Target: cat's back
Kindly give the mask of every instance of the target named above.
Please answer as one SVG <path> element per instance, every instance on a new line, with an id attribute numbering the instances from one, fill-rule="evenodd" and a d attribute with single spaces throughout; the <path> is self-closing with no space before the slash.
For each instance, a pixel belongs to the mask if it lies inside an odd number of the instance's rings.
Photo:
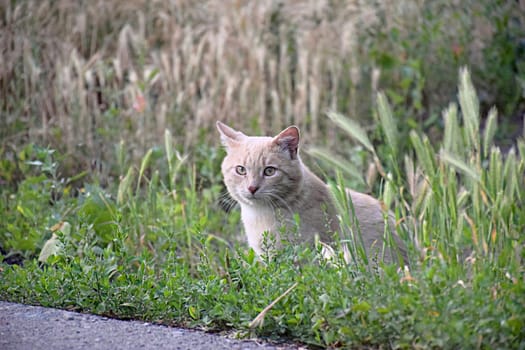
<path id="1" fill-rule="evenodd" d="M 384 260 L 390 262 L 397 260 L 392 258 L 392 254 L 393 250 L 400 254 L 401 258 L 406 261 L 407 258 L 406 247 L 397 234 L 394 213 L 383 207 L 383 203 L 370 195 L 348 189 L 346 189 L 347 194 L 351 197 L 356 220 L 352 224 L 352 228 L 355 234 L 361 234 L 363 242 L 370 256 L 374 256 L 382 253 L 384 248 L 385 240 L 393 240 L 394 246 L 390 248 L 390 244 L 386 244 Z"/>

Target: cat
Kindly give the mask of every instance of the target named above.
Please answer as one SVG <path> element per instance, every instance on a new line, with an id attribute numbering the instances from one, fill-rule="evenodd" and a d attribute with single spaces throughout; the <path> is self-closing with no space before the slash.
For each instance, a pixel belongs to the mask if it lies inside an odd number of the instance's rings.
<path id="1" fill-rule="evenodd" d="M 292 228 L 296 225 L 295 215 L 299 217 L 299 226 L 297 234 L 287 238 L 293 243 L 313 242 L 317 234 L 320 241 L 326 243 L 333 243 L 334 233 L 339 232 L 339 221 L 333 197 L 328 186 L 303 164 L 299 155 L 300 132 L 296 126 L 290 126 L 274 137 L 248 136 L 218 121 L 216 125 L 219 131 L 222 143 L 226 150 L 226 155 L 222 162 L 221 169 L 226 187 L 231 197 L 241 206 L 241 216 L 249 246 L 260 256 L 263 252 L 263 235 L 266 231 L 273 235 L 278 246 L 281 239 L 281 227 Z M 385 216 L 379 201 L 366 194 L 346 189 L 352 201 L 363 243 L 368 256 L 379 256 L 383 251 L 383 239 L 385 235 Z M 393 230 L 394 224 L 392 214 L 388 213 L 388 225 L 398 251 L 394 256 L 388 246 L 384 251 L 383 258 L 385 262 L 398 261 L 392 257 L 400 256 L 405 261 L 406 255 L 404 246 Z"/>

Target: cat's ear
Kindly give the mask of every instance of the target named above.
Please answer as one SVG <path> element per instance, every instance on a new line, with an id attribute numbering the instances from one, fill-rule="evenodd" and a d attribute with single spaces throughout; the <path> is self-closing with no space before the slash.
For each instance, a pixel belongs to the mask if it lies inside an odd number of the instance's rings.
<path id="1" fill-rule="evenodd" d="M 216 125 L 218 130 L 221 136 L 221 141 L 224 146 L 228 149 L 233 145 L 237 144 L 245 138 L 246 138 L 246 135 L 239 131 L 237 131 L 223 123 L 217 120 Z"/>
<path id="2" fill-rule="evenodd" d="M 273 140 L 274 144 L 278 145 L 283 152 L 288 152 L 291 158 L 292 159 L 296 159 L 298 155 L 298 151 L 300 136 L 299 129 L 295 126 L 290 126 L 277 135 Z"/>

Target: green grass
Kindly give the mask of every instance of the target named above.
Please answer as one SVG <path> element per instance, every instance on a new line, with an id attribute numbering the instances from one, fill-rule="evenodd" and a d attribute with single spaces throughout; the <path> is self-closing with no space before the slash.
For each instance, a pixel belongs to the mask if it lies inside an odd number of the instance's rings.
<path id="1" fill-rule="evenodd" d="M 115 183 L 101 183 L 95 174 L 80 174 L 77 178 L 63 179 L 60 175 L 61 163 L 68 159 L 49 149 L 29 145 L 17 154 L 22 181 L 17 188 L 1 187 L 0 210 L 4 216 L 0 224 L 0 299 L 101 314 L 211 330 L 234 330 L 241 336 L 255 335 L 325 347 L 432 348 L 523 348 L 525 344 L 525 270 L 523 266 L 525 235 L 525 140 L 517 140 L 516 148 L 504 153 L 492 143 L 497 128 L 495 111 L 481 131 L 478 99 L 466 71 L 460 72 L 459 107 L 452 103 L 443 113 L 445 135 L 442 142 L 432 146 L 427 136 L 413 131 L 403 154 L 395 146 L 401 142 L 387 99 L 382 94 L 378 101 L 378 119 L 385 135 L 383 145 L 373 145 L 365 131 L 335 112 L 330 117 L 350 136 L 362 143 L 379 176 L 373 186 L 386 205 L 394 211 L 399 222 L 398 231 L 410 247 L 410 267 L 385 266 L 378 272 L 360 263 L 345 264 L 340 253 L 332 263 L 321 258 L 320 248 L 285 245 L 280 254 L 258 260 L 243 242 L 238 210 L 226 213 L 220 204 L 224 194 L 219 169 L 222 151 L 203 145 L 188 155 L 175 152 L 176 143 L 170 132 L 135 165 L 126 160 L 126 144 L 119 145 L 115 155 L 121 176 Z M 56 249 L 56 254 L 38 257 L 46 243 Z M 339 169 L 349 176 L 356 175 L 356 169 Z M 271 309 L 260 315 L 263 309 L 282 296 Z M 21 265 L 6 264 L 13 261 L 24 261 Z M 81 177 L 85 185 L 75 187 Z M 321 161 L 327 153 L 318 151 Z M 7 160 L 2 169 L 10 169 Z"/>

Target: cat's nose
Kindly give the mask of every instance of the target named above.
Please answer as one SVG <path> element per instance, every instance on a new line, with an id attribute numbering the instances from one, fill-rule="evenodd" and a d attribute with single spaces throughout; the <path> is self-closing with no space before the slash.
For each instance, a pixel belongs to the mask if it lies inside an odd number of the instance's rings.
<path id="1" fill-rule="evenodd" d="M 260 188 L 258 186 L 254 186 L 252 185 L 248 187 L 248 189 L 252 195 L 256 193 L 255 192 Z"/>

